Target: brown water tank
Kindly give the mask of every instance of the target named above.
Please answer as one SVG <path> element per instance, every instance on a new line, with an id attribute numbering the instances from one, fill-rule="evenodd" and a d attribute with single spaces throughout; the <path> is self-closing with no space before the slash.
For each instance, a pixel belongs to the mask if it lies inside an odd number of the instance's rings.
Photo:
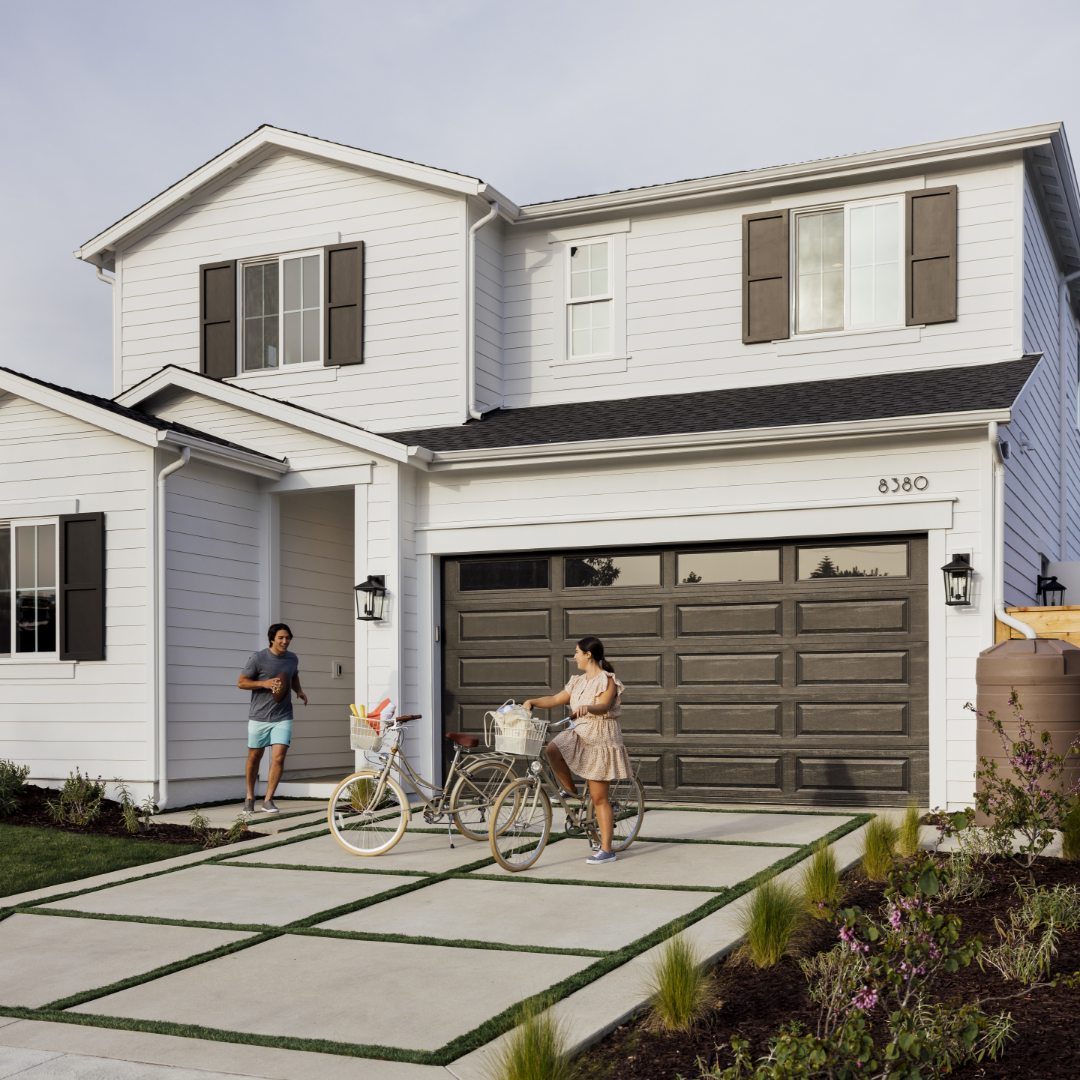
<path id="1" fill-rule="evenodd" d="M 977 709 L 984 714 L 994 710 L 1010 736 L 1016 738 L 1017 725 L 1008 699 L 1013 689 L 1017 691 L 1023 715 L 1033 726 L 1036 737 L 1044 730 L 1049 732 L 1055 752 L 1066 755 L 1072 742 L 1080 733 L 1080 647 L 1059 639 L 1011 639 L 997 644 L 981 652 L 977 661 Z M 986 720 L 979 716 L 977 721 L 976 762 L 982 757 L 997 761 L 999 775 L 1013 777 L 1000 739 Z M 1080 755 L 1073 755 L 1065 775 L 1065 784 L 1072 785 L 1080 774 Z"/>

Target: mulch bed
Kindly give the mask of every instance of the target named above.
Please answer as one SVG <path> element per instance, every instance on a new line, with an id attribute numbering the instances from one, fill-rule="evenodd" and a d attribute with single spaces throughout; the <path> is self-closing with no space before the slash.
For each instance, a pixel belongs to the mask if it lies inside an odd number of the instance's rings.
<path id="1" fill-rule="evenodd" d="M 41 827 L 74 833 L 124 838 L 134 842 L 147 841 L 183 845 L 201 842 L 187 825 L 152 823 L 149 831 L 133 834 L 127 831 L 119 803 L 106 801 L 98 817 L 89 825 L 58 824 L 47 811 L 46 800 L 57 801 L 58 791 L 28 784 L 22 791 L 19 812 L 0 818 L 1 824 Z M 241 835 L 237 842 L 263 838 L 268 834 L 249 831 Z M 223 833 L 228 830 L 212 829 L 213 833 Z"/>
<path id="2" fill-rule="evenodd" d="M 696 1080 L 700 1073 L 697 1059 L 708 1067 L 733 1065 L 730 1043 L 733 1034 L 749 1040 L 754 1059 L 768 1051 L 769 1040 L 786 1024 L 799 1020 L 811 1031 L 815 1030 L 819 1010 L 809 999 L 803 974 L 794 960 L 787 959 L 771 969 L 760 970 L 729 957 L 717 965 L 717 1003 L 687 1035 L 671 1035 L 650 1030 L 644 1016 L 619 1028 L 579 1058 L 584 1077 L 623 1080 Z M 1059 1077 L 1076 1077 L 1080 1071 L 1080 991 L 1058 987 L 985 1008 L 989 1014 L 1006 1010 L 1015 1020 L 1014 1038 L 999 1061 L 967 1064 L 949 1075 L 960 1080 L 1047 1080 Z M 978 900 L 939 906 L 939 911 L 956 913 L 962 919 L 962 938 L 980 933 L 988 944 L 997 943 L 994 916 L 1007 922 L 1007 912 L 1020 903 L 1013 879 L 1029 880 L 1025 870 L 1002 860 L 991 892 Z M 934 985 L 941 1000 L 985 998 L 1012 995 L 1021 987 L 1004 981 L 994 969 L 980 970 L 976 963 L 952 975 L 942 974 Z M 1040 857 L 1033 868 L 1037 885 L 1080 885 L 1080 864 Z M 845 905 L 876 912 L 881 902 L 883 886 L 849 877 Z M 1070 973 L 1080 970 L 1080 932 L 1062 934 L 1052 970 Z M 804 942 L 802 953 L 805 957 L 832 947 L 838 941 L 833 927 L 815 923 Z"/>

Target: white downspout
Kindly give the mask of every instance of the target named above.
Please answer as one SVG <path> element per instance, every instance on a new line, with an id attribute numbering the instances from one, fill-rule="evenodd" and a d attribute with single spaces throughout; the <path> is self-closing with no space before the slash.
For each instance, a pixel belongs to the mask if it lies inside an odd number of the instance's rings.
<path id="1" fill-rule="evenodd" d="M 1004 507 L 1005 503 L 1004 486 L 1004 462 L 1001 452 L 997 421 L 989 423 L 989 435 L 993 456 L 994 501 L 993 526 L 993 565 L 992 569 L 994 608 L 997 619 L 1007 626 L 1022 632 L 1025 638 L 1036 639 L 1036 632 L 1032 627 L 1008 614 L 1004 602 Z"/>
<path id="2" fill-rule="evenodd" d="M 156 698 L 155 714 L 157 741 L 157 764 L 158 782 L 157 805 L 159 812 L 165 809 L 168 803 L 167 694 L 167 665 L 166 632 L 167 621 L 166 564 L 166 478 L 187 465 L 191 456 L 190 447 L 184 446 L 178 460 L 166 466 L 158 473 L 154 545 L 156 568 L 156 608 L 154 683 Z"/>
<path id="3" fill-rule="evenodd" d="M 466 405 L 467 409 L 466 420 L 470 418 L 480 420 L 483 414 L 475 408 L 476 359 L 475 332 L 476 310 L 475 264 L 476 260 L 476 235 L 478 230 L 495 218 L 499 210 L 498 201 L 492 201 L 489 213 L 477 221 L 470 227 L 468 240 L 467 293 L 468 302 L 466 355 L 467 373 Z"/>
<path id="4" fill-rule="evenodd" d="M 99 280 L 111 286 L 115 285 L 116 280 L 115 277 L 110 277 L 103 273 L 102 267 L 95 266 L 96 275 Z"/>
<path id="5" fill-rule="evenodd" d="M 1060 277 L 1058 293 L 1058 344 L 1057 353 L 1059 372 L 1059 540 L 1058 561 L 1067 561 L 1067 473 L 1066 430 L 1068 423 L 1068 410 L 1066 404 L 1068 396 L 1065 358 L 1064 354 L 1065 348 L 1068 284 L 1080 276 L 1080 270 Z"/>

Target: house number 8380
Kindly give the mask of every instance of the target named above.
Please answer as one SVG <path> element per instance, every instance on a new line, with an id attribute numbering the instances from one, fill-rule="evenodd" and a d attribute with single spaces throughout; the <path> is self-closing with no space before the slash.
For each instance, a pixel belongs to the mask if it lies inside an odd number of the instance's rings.
<path id="1" fill-rule="evenodd" d="M 879 492 L 883 493 L 909 492 L 913 490 L 922 491 L 928 487 L 928 479 L 924 476 L 918 476 L 914 478 L 908 477 L 899 478 L 895 477 L 889 479 L 883 478 L 879 480 L 878 488 Z"/>

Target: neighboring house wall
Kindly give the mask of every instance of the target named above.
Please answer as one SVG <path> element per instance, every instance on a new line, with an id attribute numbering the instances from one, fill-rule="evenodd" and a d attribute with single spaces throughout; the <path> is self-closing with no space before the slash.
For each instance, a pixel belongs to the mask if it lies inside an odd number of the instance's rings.
<path id="1" fill-rule="evenodd" d="M 565 301 L 553 263 L 564 256 L 566 243 L 549 243 L 549 231 L 508 230 L 504 259 L 505 333 L 504 404 L 515 407 L 581 400 L 710 390 L 983 363 L 1016 356 L 1021 345 L 1014 332 L 1014 254 L 1021 226 L 1014 220 L 1018 171 L 1013 164 L 899 178 L 893 181 L 762 198 L 735 205 L 633 218 L 626 240 L 626 370 L 556 378 L 550 365 L 555 353 L 555 307 Z M 817 206 L 952 184 L 958 185 L 958 321 L 928 326 L 749 345 L 742 343 L 742 214 L 769 208 Z M 596 223 L 595 236 L 604 235 L 604 222 Z"/>
<path id="2" fill-rule="evenodd" d="M 138 783 L 154 779 L 150 708 L 146 601 L 149 585 L 148 565 L 151 451 L 133 441 L 13 395 L 0 393 L 0 503 L 77 499 L 80 512 L 104 512 L 106 524 L 106 659 L 99 662 L 20 664 L 17 658 L 0 661 L 0 755 L 30 766 L 34 782 L 61 780 L 76 768 L 109 779 L 120 775 Z"/>
<path id="3" fill-rule="evenodd" d="M 253 377 L 253 384 L 275 396 L 281 393 L 328 414 L 385 430 L 417 425 L 451 424 L 460 421 L 463 332 L 464 198 L 283 150 L 246 170 L 133 245 L 118 260 L 121 300 L 122 388 L 128 388 L 168 363 L 199 370 L 198 265 L 249 251 L 257 255 L 279 241 L 282 253 L 312 238 L 340 232 L 342 240 L 364 239 L 366 264 L 365 363 L 334 369 Z"/>
<path id="4" fill-rule="evenodd" d="M 502 405 L 503 349 L 503 225 L 498 218 L 476 232 L 476 323 L 476 402 L 480 411 L 487 411 Z"/>
<path id="5" fill-rule="evenodd" d="M 349 740 L 348 722 L 349 706 L 355 699 L 354 680 L 353 541 L 353 491 L 349 490 L 280 496 L 279 523 L 279 566 L 280 620 L 288 624 L 296 637 L 292 648 L 299 656 L 301 684 L 309 698 L 309 706 L 294 698 L 293 743 L 286 763 L 289 775 L 332 769 L 349 771 L 354 759 Z M 332 664 L 340 661 L 344 671 L 340 678 L 332 677 Z"/>
<path id="6" fill-rule="evenodd" d="M 1077 431 L 1077 323 L 1072 307 L 1067 308 L 1064 355 L 1059 357 L 1058 285 L 1060 273 L 1029 177 L 1024 189 L 1024 351 L 1044 353 L 1044 358 L 1014 408 L 1011 426 L 1011 458 L 1007 464 L 1006 579 L 1006 604 L 1023 605 L 1038 603 L 1035 591 L 1042 556 L 1051 562 L 1074 560 L 1080 553 L 1080 441 Z M 1066 409 L 1065 442 L 1068 519 L 1066 551 L 1060 544 L 1059 419 L 1059 363 L 1065 364 L 1065 386 L 1069 399 Z"/>

